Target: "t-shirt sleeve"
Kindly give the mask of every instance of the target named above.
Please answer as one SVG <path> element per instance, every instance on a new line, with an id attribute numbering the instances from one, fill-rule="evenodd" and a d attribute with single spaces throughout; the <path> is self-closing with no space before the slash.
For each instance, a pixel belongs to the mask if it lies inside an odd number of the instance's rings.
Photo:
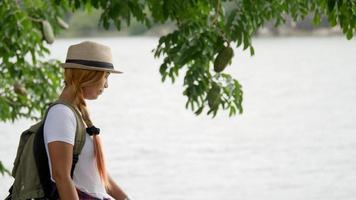
<path id="1" fill-rule="evenodd" d="M 44 129 L 44 140 L 46 144 L 56 141 L 60 141 L 68 143 L 74 145 L 75 140 L 76 124 L 75 114 L 73 112 L 70 108 L 62 104 L 59 104 L 52 106 L 48 112 L 47 116 L 45 120 Z"/>

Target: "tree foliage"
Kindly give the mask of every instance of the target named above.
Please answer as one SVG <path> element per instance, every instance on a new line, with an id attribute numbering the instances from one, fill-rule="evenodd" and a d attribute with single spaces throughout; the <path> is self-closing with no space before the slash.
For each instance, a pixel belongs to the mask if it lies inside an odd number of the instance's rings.
<path id="1" fill-rule="evenodd" d="M 60 8 L 46 1 L 24 1 L 20 3 L 12 0 L 2 0 L 0 3 L 0 18 L 1 16 L 0 34 L 1 39 L 0 48 L 0 121 L 14 120 L 20 117 L 25 117 L 37 119 L 40 114 L 47 103 L 54 99 L 60 84 L 58 61 L 40 61 L 40 58 L 49 53 L 45 45 L 41 31 L 41 19 L 46 19 L 54 23 L 56 16 L 61 15 Z M 57 30 L 59 26 L 54 26 Z"/>
<path id="2" fill-rule="evenodd" d="M 0 121 L 14 120 L 20 117 L 39 119 L 46 104 L 54 100 L 61 84 L 61 71 L 58 60 L 44 61 L 44 56 L 50 52 L 44 43 L 52 41 L 45 34 L 52 30 L 43 30 L 45 22 L 50 24 L 55 35 L 64 27 L 61 19 L 66 13 L 81 10 L 89 12 L 93 9 L 98 9 L 102 11 L 99 24 L 107 29 L 114 25 L 119 31 L 125 22 L 128 27 L 133 19 L 149 27 L 154 23 L 175 22 L 177 28 L 172 32 L 161 37 L 153 53 L 155 57 L 163 57 L 163 62 L 159 68 L 163 83 L 169 78 L 173 83 L 183 70 L 184 74 L 184 89 L 183 93 L 187 98 L 186 107 L 191 109 L 195 113 L 200 115 L 206 107 L 208 115 L 215 116 L 219 109 L 227 110 L 230 116 L 243 112 L 243 93 L 241 84 L 228 73 L 214 71 L 214 61 L 228 47 L 247 49 L 254 56 L 254 49 L 252 43 L 252 38 L 258 29 L 268 22 L 273 22 L 276 27 L 285 23 L 286 16 L 290 16 L 295 21 L 303 20 L 311 12 L 314 16 L 313 22 L 317 26 L 320 22 L 321 16 L 326 16 L 331 26 L 340 26 L 347 39 L 351 39 L 356 30 L 356 0 L 298 0 L 294 1 L 284 0 L 235 0 L 229 1 L 221 0 L 84 0 L 1 0 L 0 4 L 0 62 L 0 117 Z M 225 57 L 227 63 L 231 63 L 231 57 Z"/>

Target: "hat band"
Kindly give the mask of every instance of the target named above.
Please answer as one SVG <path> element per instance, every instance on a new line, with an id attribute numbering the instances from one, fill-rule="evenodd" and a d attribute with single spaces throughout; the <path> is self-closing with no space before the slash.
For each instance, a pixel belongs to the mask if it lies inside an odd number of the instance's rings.
<path id="1" fill-rule="evenodd" d="M 112 63 L 103 62 L 99 61 L 86 60 L 76 59 L 66 59 L 66 63 L 70 63 L 79 64 L 83 65 L 96 67 L 103 68 L 113 69 L 114 68 Z"/>

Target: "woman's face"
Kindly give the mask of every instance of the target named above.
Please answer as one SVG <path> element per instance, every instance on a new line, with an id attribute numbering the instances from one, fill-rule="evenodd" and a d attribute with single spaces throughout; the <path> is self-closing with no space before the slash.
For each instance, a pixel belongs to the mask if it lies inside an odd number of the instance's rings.
<path id="1" fill-rule="evenodd" d="M 97 85 L 89 86 L 83 88 L 83 92 L 84 98 L 89 100 L 93 100 L 98 98 L 98 96 L 102 94 L 104 90 L 104 88 L 108 88 L 108 76 L 111 74 L 108 72 L 107 71 L 103 79 L 99 81 L 99 83 Z"/>

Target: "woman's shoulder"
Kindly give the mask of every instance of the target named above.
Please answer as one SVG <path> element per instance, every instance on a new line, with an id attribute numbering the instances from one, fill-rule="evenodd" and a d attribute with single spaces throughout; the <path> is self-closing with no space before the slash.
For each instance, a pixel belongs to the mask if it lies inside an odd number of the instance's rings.
<path id="1" fill-rule="evenodd" d="M 48 111 L 46 118 L 44 122 L 44 130 L 43 128 L 45 140 L 48 143 L 54 141 L 61 141 L 74 145 L 75 136 L 76 128 L 77 124 L 74 112 L 68 106 L 61 104 L 58 104 L 51 106 Z"/>
<path id="2" fill-rule="evenodd" d="M 50 116 L 58 119 L 59 118 L 65 118 L 70 119 L 75 121 L 75 114 L 72 109 L 68 106 L 63 104 L 57 104 L 52 106 L 51 106 L 48 111 L 47 117 L 49 117 Z"/>
<path id="3" fill-rule="evenodd" d="M 49 111 L 56 112 L 66 113 L 70 113 L 74 114 L 71 108 L 67 105 L 60 103 L 58 103 L 54 105 L 49 108 Z"/>

